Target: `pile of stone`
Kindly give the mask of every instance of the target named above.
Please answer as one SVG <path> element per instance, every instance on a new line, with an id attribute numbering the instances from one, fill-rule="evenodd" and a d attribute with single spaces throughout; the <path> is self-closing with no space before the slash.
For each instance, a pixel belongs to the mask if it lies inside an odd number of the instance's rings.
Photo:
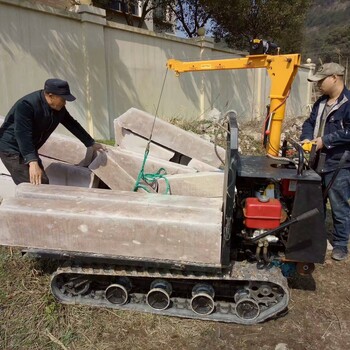
<path id="1" fill-rule="evenodd" d="M 218 169 L 220 162 L 215 153 L 213 144 L 196 135 L 158 119 L 133 107 L 114 121 L 116 144 L 105 152 L 95 154 L 74 138 L 54 133 L 39 151 L 44 166 L 50 180 L 50 185 L 35 186 L 28 184 L 14 185 L 4 166 L 0 181 L 0 195 L 4 198 L 0 206 L 0 245 L 21 247 L 48 252 L 67 252 L 98 255 L 110 258 L 123 256 L 128 259 L 169 260 L 181 264 L 188 262 L 218 267 L 221 262 L 223 172 Z M 144 158 L 145 151 L 152 128 L 153 132 L 149 155 L 145 165 L 145 172 L 154 173 L 164 167 L 173 196 L 154 193 L 137 193 L 133 192 Z M 147 185 L 151 191 L 162 193 L 166 189 L 163 178 L 155 188 Z M 218 152 L 224 158 L 224 150 L 219 147 Z M 139 192 L 148 192 L 140 188 Z"/>
<path id="2" fill-rule="evenodd" d="M 108 188 L 114 190 L 133 191 L 137 179 L 143 163 L 146 147 L 151 136 L 149 154 L 144 169 L 144 173 L 155 173 L 161 168 L 165 169 L 167 179 L 170 185 L 170 194 L 204 197 L 222 197 L 224 173 L 219 169 L 221 162 L 216 153 L 224 160 L 226 152 L 219 146 L 215 152 L 213 143 L 209 142 L 190 132 L 184 130 L 138 109 L 132 108 L 114 120 L 115 146 L 107 146 L 107 152 L 93 154 L 92 149 L 86 147 L 77 139 L 59 134 L 54 132 L 39 152 L 46 172 L 50 180 L 50 184 L 90 188 Z M 0 196 L 4 198 L 14 196 L 16 188 L 6 168 L 0 162 Z M 167 181 L 162 178 L 150 186 L 144 184 L 148 190 L 152 192 L 165 193 Z M 141 188 L 137 191 L 145 191 Z"/>

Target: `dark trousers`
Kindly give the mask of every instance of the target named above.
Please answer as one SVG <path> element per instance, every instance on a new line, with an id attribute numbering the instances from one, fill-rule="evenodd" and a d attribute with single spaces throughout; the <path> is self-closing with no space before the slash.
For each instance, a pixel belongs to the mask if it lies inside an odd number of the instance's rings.
<path id="1" fill-rule="evenodd" d="M 328 193 L 328 198 L 330 202 L 332 215 L 334 232 L 333 233 L 333 245 L 346 247 L 348 246 L 350 230 L 350 206 L 349 202 L 350 196 L 350 168 L 342 168 L 339 172 L 335 180 Z M 325 187 L 327 187 L 333 175 L 333 172 L 322 175 Z"/>
<path id="2" fill-rule="evenodd" d="M 16 185 L 25 182 L 30 182 L 29 169 L 29 165 L 24 163 L 23 157 L 21 155 L 2 152 L 0 152 L 0 157 L 3 163 L 7 169 L 10 173 L 12 178 Z M 40 167 L 43 171 L 41 182 L 43 184 L 49 184 L 49 180 L 44 170 L 41 160 L 39 159 L 38 163 Z"/>

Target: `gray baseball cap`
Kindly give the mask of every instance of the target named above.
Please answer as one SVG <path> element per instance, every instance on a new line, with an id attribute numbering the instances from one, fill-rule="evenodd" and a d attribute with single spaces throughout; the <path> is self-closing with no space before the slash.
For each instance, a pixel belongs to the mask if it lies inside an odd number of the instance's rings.
<path id="1" fill-rule="evenodd" d="M 314 75 L 310 76 L 307 80 L 311 82 L 317 82 L 329 76 L 336 75 L 343 76 L 345 73 L 345 68 L 337 63 L 331 62 L 330 63 L 326 63 L 320 66 L 319 68 Z"/>

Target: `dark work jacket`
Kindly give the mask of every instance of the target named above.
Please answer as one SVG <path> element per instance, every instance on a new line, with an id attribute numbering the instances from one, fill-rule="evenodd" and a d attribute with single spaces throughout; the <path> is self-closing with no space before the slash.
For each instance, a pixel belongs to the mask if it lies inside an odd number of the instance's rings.
<path id="1" fill-rule="evenodd" d="M 322 140 L 325 147 L 320 151 L 326 154 L 325 165 L 322 171 L 323 173 L 334 171 L 339 163 L 341 157 L 346 150 L 350 150 L 350 92 L 345 86 L 336 103 L 332 107 L 326 119 Z M 323 94 L 315 103 L 309 118 L 304 122 L 300 139 L 301 140 L 309 139 L 310 140 L 316 138 L 321 121 L 322 114 L 329 96 Z M 346 163 L 344 167 L 350 167 L 350 158 Z"/>
<path id="2" fill-rule="evenodd" d="M 21 154 L 25 163 L 38 159 L 38 150 L 45 142 L 58 125 L 60 123 L 64 126 L 87 147 L 94 145 L 94 140 L 85 130 L 69 113 L 64 106 L 60 111 L 56 111 L 50 108 L 45 98 L 43 90 L 39 90 L 25 96 L 16 102 L 7 115 L 3 124 L 0 129 L 0 152 L 15 154 Z"/>

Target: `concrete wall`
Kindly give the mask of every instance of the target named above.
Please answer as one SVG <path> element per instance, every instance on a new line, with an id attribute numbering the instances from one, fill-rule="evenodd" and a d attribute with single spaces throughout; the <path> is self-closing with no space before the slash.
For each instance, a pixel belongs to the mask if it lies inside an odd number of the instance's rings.
<path id="1" fill-rule="evenodd" d="M 106 21 L 104 10 L 85 5 L 75 7 L 75 12 L 32 3 L 27 1 L 9 0 L 0 0 L 0 114 L 5 115 L 16 100 L 25 94 L 40 88 L 48 77 L 58 77 L 69 81 L 73 94 L 77 96 L 77 101 L 68 104 L 67 108 L 76 119 L 96 138 L 113 138 L 113 120 L 131 107 L 136 107 L 154 115 L 159 102 L 158 116 L 165 119 L 176 117 L 183 118 L 196 118 L 205 117 L 210 110 L 215 108 L 223 112 L 233 108 L 242 119 L 256 118 L 265 114 L 265 107 L 268 103 L 268 94 L 269 82 L 265 70 L 246 70 L 187 73 L 177 78 L 173 71 L 166 71 L 166 61 L 171 58 L 190 60 L 217 58 L 240 57 L 240 53 L 218 47 L 209 39 L 184 39 L 158 34 L 145 30 Z M 305 67 L 300 69 L 287 105 L 287 115 L 307 115 L 309 85 L 305 82 L 310 69 Z M 161 100 L 160 97 L 164 78 L 165 82 Z"/>

